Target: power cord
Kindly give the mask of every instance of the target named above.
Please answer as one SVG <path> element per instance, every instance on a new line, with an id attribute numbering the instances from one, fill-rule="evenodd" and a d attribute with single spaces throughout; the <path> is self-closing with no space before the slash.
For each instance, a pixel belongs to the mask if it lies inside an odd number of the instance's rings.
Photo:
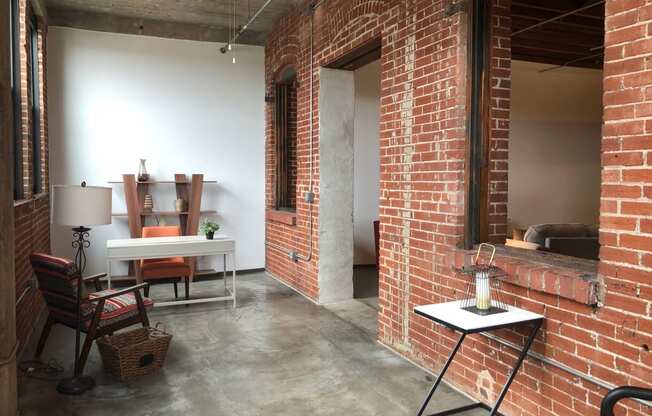
<path id="1" fill-rule="evenodd" d="M 61 379 L 61 375 L 64 371 L 63 365 L 55 359 L 50 359 L 47 363 L 37 360 L 27 360 L 20 363 L 18 368 L 28 377 L 45 381 L 57 381 Z"/>

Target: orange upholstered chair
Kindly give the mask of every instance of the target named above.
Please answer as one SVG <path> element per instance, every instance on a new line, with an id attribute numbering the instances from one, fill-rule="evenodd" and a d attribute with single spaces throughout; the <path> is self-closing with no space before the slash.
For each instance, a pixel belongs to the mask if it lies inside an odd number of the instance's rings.
<path id="1" fill-rule="evenodd" d="M 171 257 L 173 258 L 153 259 L 149 259 L 141 260 L 140 266 L 143 280 L 152 284 L 158 282 L 167 282 L 172 281 L 174 285 L 175 298 L 179 297 L 178 296 L 177 282 L 184 279 L 185 287 L 185 295 L 187 300 L 189 297 L 189 285 L 192 271 L 190 266 L 183 257 Z M 181 232 L 179 226 L 152 226 L 142 228 L 142 238 L 180 236 Z M 148 286 L 145 290 L 145 297 L 149 295 Z"/>

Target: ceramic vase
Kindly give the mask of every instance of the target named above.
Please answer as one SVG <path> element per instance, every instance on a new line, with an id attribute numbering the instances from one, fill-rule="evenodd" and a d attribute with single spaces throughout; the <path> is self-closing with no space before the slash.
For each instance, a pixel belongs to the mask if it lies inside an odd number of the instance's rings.
<path id="1" fill-rule="evenodd" d="M 146 166 L 146 159 L 140 159 L 140 163 L 138 173 L 138 181 L 143 182 L 145 182 L 149 180 L 150 176 L 147 171 Z"/>

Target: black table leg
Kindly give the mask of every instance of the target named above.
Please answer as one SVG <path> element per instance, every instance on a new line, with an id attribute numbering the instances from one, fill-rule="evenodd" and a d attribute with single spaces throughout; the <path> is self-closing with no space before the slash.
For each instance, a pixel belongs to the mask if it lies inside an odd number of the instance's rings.
<path id="1" fill-rule="evenodd" d="M 417 415 L 418 416 L 422 416 L 432 396 L 437 388 L 449 366 L 453 360 L 464 339 L 465 339 L 466 334 L 463 332 L 459 340 L 449 356 L 445 364 L 439 374 L 429 393 L 426 398 L 421 407 Z"/>
<path id="2" fill-rule="evenodd" d="M 533 329 L 522 350 L 516 363 L 511 372 L 509 377 L 500 394 L 495 404 L 491 410 L 490 416 L 495 416 L 499 407 L 505 396 L 508 390 L 528 352 L 536 336 L 536 335 L 542 324 L 542 320 L 535 323 Z"/>
<path id="3" fill-rule="evenodd" d="M 508 390 L 523 362 L 542 324 L 543 320 L 535 321 L 532 330 L 524 345 L 514 366 L 495 404 L 491 407 L 483 403 L 476 403 L 440 412 L 430 416 L 446 416 L 464 412 L 476 408 L 483 408 L 490 411 L 490 416 L 500 416 L 498 409 L 502 402 Z M 447 360 L 420 409 L 417 416 L 422 416 L 434 393 L 444 376 L 465 338 L 466 333 L 462 333 L 461 337 L 450 354 Z"/>

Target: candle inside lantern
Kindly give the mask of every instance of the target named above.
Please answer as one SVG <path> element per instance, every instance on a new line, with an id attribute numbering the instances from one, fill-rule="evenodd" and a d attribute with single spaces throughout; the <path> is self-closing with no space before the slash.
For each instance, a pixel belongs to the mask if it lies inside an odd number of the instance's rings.
<path id="1" fill-rule="evenodd" d="M 490 289 L 489 282 L 489 270 L 478 270 L 476 273 L 476 308 L 480 310 L 486 310 L 490 309 L 491 305 Z"/>

